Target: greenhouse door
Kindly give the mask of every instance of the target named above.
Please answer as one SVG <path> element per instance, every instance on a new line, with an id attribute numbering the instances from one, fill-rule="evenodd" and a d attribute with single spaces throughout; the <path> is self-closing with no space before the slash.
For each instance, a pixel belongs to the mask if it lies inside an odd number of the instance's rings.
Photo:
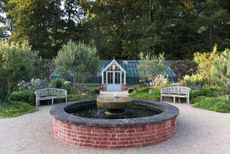
<path id="1" fill-rule="evenodd" d="M 107 85 L 107 91 L 121 91 L 121 86 L 122 86 L 121 82 L 122 72 L 118 71 L 107 71 L 107 82 L 108 80 Z"/>
<path id="2" fill-rule="evenodd" d="M 115 59 L 114 59 L 102 70 L 101 74 L 102 78 L 102 85 L 106 88 L 103 88 L 107 91 L 121 91 L 123 85 L 126 85 L 126 71 L 119 65 Z"/>

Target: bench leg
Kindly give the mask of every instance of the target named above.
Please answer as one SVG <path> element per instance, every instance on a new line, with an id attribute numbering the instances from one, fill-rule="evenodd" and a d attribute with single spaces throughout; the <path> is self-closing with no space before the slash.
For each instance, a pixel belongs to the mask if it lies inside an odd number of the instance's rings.
<path id="1" fill-rule="evenodd" d="M 189 97 L 187 97 L 187 104 L 189 104 Z"/>
<path id="2" fill-rule="evenodd" d="M 67 96 L 65 99 L 65 102 L 67 102 Z"/>
<path id="3" fill-rule="evenodd" d="M 162 96 L 160 96 L 160 102 L 162 102 Z"/>
<path id="4" fill-rule="evenodd" d="M 52 100 L 52 106 L 54 102 L 54 101 L 53 97 Z"/>
<path id="5" fill-rule="evenodd" d="M 39 99 L 36 99 L 36 108 L 38 108 L 39 104 Z"/>
<path id="6" fill-rule="evenodd" d="M 175 97 L 173 97 L 173 103 L 175 103 Z"/>

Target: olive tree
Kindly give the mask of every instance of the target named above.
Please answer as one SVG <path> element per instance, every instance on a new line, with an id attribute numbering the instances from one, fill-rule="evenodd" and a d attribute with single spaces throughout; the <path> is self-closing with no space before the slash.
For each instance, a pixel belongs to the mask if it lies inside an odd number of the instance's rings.
<path id="1" fill-rule="evenodd" d="M 73 83 L 74 87 L 77 92 L 81 92 L 83 88 L 83 85 L 86 79 L 95 75 L 97 75 L 97 73 L 99 69 L 99 59 L 96 52 L 96 49 L 85 45 L 85 44 L 80 43 L 76 43 L 70 40 L 67 44 L 63 45 L 62 49 L 58 52 L 58 54 L 55 59 L 54 62 L 57 69 L 63 73 L 70 74 L 73 76 Z"/>
<path id="2" fill-rule="evenodd" d="M 37 52 L 33 52 L 30 47 L 26 45 L 12 44 L 10 44 L 4 41 L 1 41 L 0 44 L 0 93 L 0 100 L 2 101 L 7 99 L 9 95 L 17 85 L 17 83 L 23 80 L 28 81 L 30 80 L 33 75 L 34 65 L 35 61 L 37 57 Z"/>
<path id="3" fill-rule="evenodd" d="M 158 55 L 160 56 L 148 55 L 150 54 L 145 55 L 142 53 L 140 53 L 140 63 L 139 61 L 138 67 L 140 74 L 141 78 L 148 79 L 152 80 L 153 83 L 155 80 L 159 75 L 164 73 L 165 71 L 164 59 L 164 55 L 162 54 Z"/>

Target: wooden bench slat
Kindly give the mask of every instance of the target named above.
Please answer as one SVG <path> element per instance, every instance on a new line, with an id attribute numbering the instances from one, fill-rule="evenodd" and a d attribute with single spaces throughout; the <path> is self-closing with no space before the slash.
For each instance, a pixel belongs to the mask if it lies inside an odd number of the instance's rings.
<path id="1" fill-rule="evenodd" d="M 161 90 L 161 102 L 162 100 L 163 95 L 165 97 L 173 97 L 173 100 L 175 104 L 175 99 L 176 97 L 181 98 L 187 98 L 187 102 L 189 105 L 189 98 L 190 90 L 192 90 L 188 87 L 182 86 L 177 86 L 173 87 L 169 87 L 163 88 Z"/>

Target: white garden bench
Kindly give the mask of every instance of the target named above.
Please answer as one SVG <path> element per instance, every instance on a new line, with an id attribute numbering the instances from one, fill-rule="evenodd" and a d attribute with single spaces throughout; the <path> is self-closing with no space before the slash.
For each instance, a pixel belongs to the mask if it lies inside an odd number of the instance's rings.
<path id="1" fill-rule="evenodd" d="M 172 87 L 168 87 L 161 89 L 161 96 L 160 100 L 162 101 L 162 97 L 173 97 L 173 101 L 175 104 L 175 100 L 176 96 L 178 98 L 186 98 L 187 103 L 189 104 L 189 100 L 190 92 L 191 89 L 187 87 L 181 86 L 174 86 Z"/>
<path id="2" fill-rule="evenodd" d="M 46 89 L 42 89 L 35 91 L 36 99 L 36 106 L 37 108 L 40 104 L 40 100 L 50 100 L 51 98 L 52 102 L 52 106 L 54 102 L 54 99 L 65 98 L 65 102 L 67 102 L 67 91 L 63 89 L 53 88 L 44 88 Z"/>

